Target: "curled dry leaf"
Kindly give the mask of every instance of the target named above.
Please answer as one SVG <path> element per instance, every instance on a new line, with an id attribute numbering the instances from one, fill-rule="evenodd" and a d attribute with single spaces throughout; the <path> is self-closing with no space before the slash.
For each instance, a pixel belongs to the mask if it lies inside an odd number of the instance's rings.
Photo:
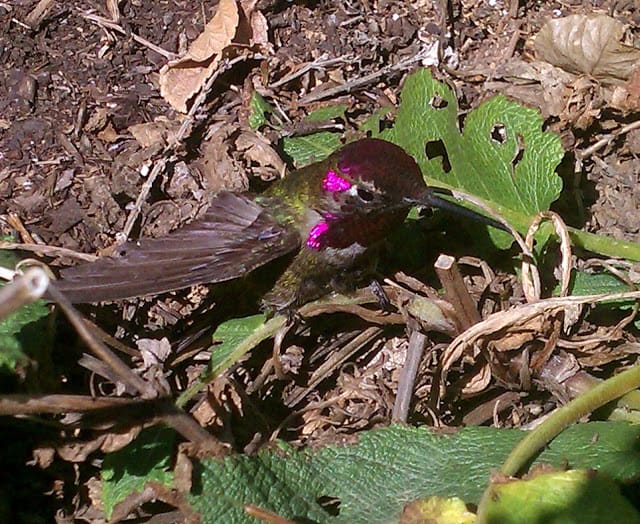
<path id="1" fill-rule="evenodd" d="M 264 15 L 259 11 L 255 11 L 251 13 L 250 22 L 251 32 L 252 30 L 251 44 L 254 45 L 269 46 L 268 35 L 268 24 Z"/>
<path id="2" fill-rule="evenodd" d="M 231 44 L 236 33 L 240 19 L 238 7 L 235 0 L 221 0 L 214 16 L 197 39 L 193 42 L 184 56 L 167 64 L 160 72 L 160 84 L 161 94 L 177 111 L 186 112 L 188 102 L 211 76 L 220 62 L 222 51 Z"/>
<path id="3" fill-rule="evenodd" d="M 549 21 L 539 32 L 535 40 L 535 50 L 539 58 L 574 74 L 588 74 L 604 82 L 613 83 L 620 83 L 629 79 L 640 58 L 640 49 L 621 43 L 625 30 L 623 23 L 605 15 L 571 15 L 564 18 Z"/>
<path id="4" fill-rule="evenodd" d="M 255 133 L 243 132 L 237 137 L 236 146 L 246 159 L 258 166 L 257 170 L 262 178 L 266 180 L 283 177 L 286 170 L 286 165 L 277 153 L 265 139 Z"/>
<path id="5" fill-rule="evenodd" d="M 157 117 L 154 121 L 131 125 L 127 129 L 132 135 L 141 147 L 146 148 L 163 147 L 177 143 L 184 134 L 183 124 L 186 119 L 188 122 L 188 117 L 182 115 L 178 117 L 170 120 L 163 116 Z M 188 133 L 190 129 L 190 122 L 186 127 Z"/>
<path id="6" fill-rule="evenodd" d="M 633 72 L 628 82 L 622 86 L 616 86 L 613 90 L 611 98 L 611 105 L 614 107 L 623 111 L 637 111 L 640 107 L 640 70 L 636 69 Z"/>

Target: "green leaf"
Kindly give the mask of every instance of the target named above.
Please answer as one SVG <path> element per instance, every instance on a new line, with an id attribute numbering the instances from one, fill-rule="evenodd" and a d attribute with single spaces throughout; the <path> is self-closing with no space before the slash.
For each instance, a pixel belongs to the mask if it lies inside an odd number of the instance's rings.
<path id="1" fill-rule="evenodd" d="M 557 199 L 562 188 L 562 180 L 553 172 L 564 155 L 559 136 L 542 130 L 543 120 L 538 111 L 526 108 L 501 96 L 497 96 L 483 103 L 466 116 L 462 133 L 458 127 L 458 105 L 454 94 L 448 86 L 433 79 L 430 70 L 424 69 L 408 77 L 402 92 L 402 99 L 393 128 L 382 133 L 381 137 L 398 144 L 416 159 L 422 170 L 427 184 L 458 189 L 481 198 L 521 229 L 525 229 L 537 212 L 549 209 L 550 204 Z M 446 157 L 427 158 L 426 145 L 439 142 L 444 146 Z M 445 159 L 451 170 L 445 173 Z M 503 247 L 509 243 L 503 240 Z"/>
<path id="2" fill-rule="evenodd" d="M 341 134 L 325 131 L 309 135 L 294 137 L 287 137 L 283 138 L 283 151 L 293 160 L 294 164 L 297 168 L 302 167 L 311 163 L 323 160 L 341 146 Z"/>
<path id="3" fill-rule="evenodd" d="M 401 94 L 401 102 L 393 128 L 377 135 L 398 144 L 417 160 L 428 184 L 460 190 L 482 198 L 521 232 L 525 232 L 536 212 L 547 209 L 558 196 L 562 187 L 561 179 L 553 172 L 564 154 L 558 135 L 542 131 L 543 121 L 538 111 L 524 107 L 501 96 L 497 96 L 483 103 L 467 115 L 461 133 L 458 127 L 458 105 L 454 94 L 448 86 L 433 79 L 430 70 L 422 69 L 408 77 Z M 604 255 L 640 261 L 640 244 L 622 241 L 569 228 L 570 237 L 575 246 Z M 441 157 L 427 158 L 424 145 L 442 140 L 452 170 L 445 174 Z M 498 244 L 504 247 L 508 242 L 505 233 L 490 229 L 491 236 L 500 240 Z M 545 223 L 540 230 L 538 239 L 549 233 L 550 227 Z"/>
<path id="4" fill-rule="evenodd" d="M 0 369 L 5 369 L 15 372 L 17 367 L 24 365 L 28 359 L 25 353 L 29 352 L 28 347 L 35 343 L 43 343 L 47 338 L 42 335 L 43 327 L 37 321 L 49 315 L 49 309 L 44 301 L 39 300 L 21 307 L 0 322 Z"/>
<path id="5" fill-rule="evenodd" d="M 221 341 L 222 343 L 213 349 L 211 355 L 209 369 L 211 373 L 217 375 L 229 367 L 238 358 L 243 355 L 236 355 L 237 348 L 247 342 L 247 339 L 253 340 L 258 329 L 266 323 L 266 317 L 263 313 L 252 316 L 228 320 L 219 325 L 212 335 L 213 342 Z M 262 341 L 262 339 L 258 339 L 249 349 L 249 350 Z M 242 354 L 247 353 L 244 350 Z"/>
<path id="6" fill-rule="evenodd" d="M 575 296 L 579 296 L 595 294 L 609 294 L 627 292 L 632 290 L 629 286 L 615 276 L 609 273 L 590 273 L 582 271 L 577 271 L 572 274 L 572 280 L 570 288 L 571 295 Z M 559 292 L 559 285 L 557 289 Z"/>
<path id="7" fill-rule="evenodd" d="M 40 299 L 32 303 L 27 304 L 0 321 L 0 370 L 15 372 L 18 367 L 25 365 L 28 360 L 28 348 L 33 344 L 43 343 L 48 338 L 42 337 L 42 325 L 38 321 L 50 314 L 46 303 Z M 6 250 L 0 250 L 0 266 L 13 268 L 19 259 L 13 253 Z M 0 288 L 6 284 L 0 283 Z"/>
<path id="8" fill-rule="evenodd" d="M 256 130 L 258 129 L 267 123 L 266 114 L 273 113 L 273 108 L 258 92 L 254 90 L 251 97 L 250 104 L 249 125 L 252 130 Z"/>
<path id="9" fill-rule="evenodd" d="M 327 523 L 384 523 L 396 521 L 405 503 L 430 496 L 459 497 L 468 503 L 477 503 L 492 473 L 500 466 L 511 449 L 524 436 L 522 431 L 479 427 L 467 428 L 454 435 L 439 435 L 429 429 L 392 426 L 388 428 L 361 433 L 357 445 L 328 446 L 324 449 L 297 451 L 283 444 L 280 450 L 265 451 L 255 456 L 233 456 L 220 461 L 211 460 L 203 461 L 199 479 L 194 484 L 202 487 L 190 497 L 192 504 L 201 514 L 201 523 L 229 522 L 240 523 L 254 522 L 243 511 L 244 504 L 251 503 L 272 511 L 286 518 Z M 536 462 L 561 467 L 567 463 L 574 468 L 597 469 L 618 481 L 631 481 L 640 474 L 640 451 L 637 446 L 640 427 L 621 423 L 589 423 L 570 427 L 551 443 Z M 335 499 L 336 505 L 331 510 L 323 506 L 322 501 Z"/>
<path id="10" fill-rule="evenodd" d="M 640 515 L 628 500 L 621 495 L 619 486 L 608 477 L 585 470 L 566 471 L 541 474 L 530 479 L 496 483 L 491 488 L 491 496 L 487 498 L 488 502 L 483 514 L 489 524 L 520 524 L 550 522 L 572 524 L 597 524 L 608 522 L 640 523 Z"/>
<path id="11" fill-rule="evenodd" d="M 158 482 L 171 487 L 173 480 L 173 472 L 169 471 L 175 438 L 175 431 L 156 425 L 155 427 L 143 430 L 133 442 L 118 451 L 106 455 L 103 464 L 101 475 L 103 486 L 102 498 L 107 519 L 111 517 L 114 507 L 132 493 L 142 491 L 147 482 Z"/>
<path id="12" fill-rule="evenodd" d="M 341 104 L 337 105 L 332 105 L 320 108 L 313 111 L 306 116 L 305 121 L 314 122 L 319 122 L 336 119 L 337 118 L 345 118 L 345 113 L 348 108 L 348 104 Z"/>
<path id="13" fill-rule="evenodd" d="M 612 274 L 608 273 L 591 273 L 583 271 L 576 271 L 572 273 L 570 289 L 570 296 L 580 296 L 596 294 L 612 294 L 633 291 L 631 287 Z M 637 302 L 634 300 L 613 300 L 596 303 L 596 308 L 605 307 L 609 308 L 613 307 L 625 310 L 631 308 Z M 554 289 L 553 295 L 558 296 L 560 292 L 560 283 Z"/>
<path id="14" fill-rule="evenodd" d="M 390 106 L 385 106 L 374 111 L 362 124 L 359 128 L 361 132 L 369 133 L 373 136 L 379 135 L 381 131 L 381 124 L 387 116 L 394 112 L 395 112 L 395 108 Z"/>

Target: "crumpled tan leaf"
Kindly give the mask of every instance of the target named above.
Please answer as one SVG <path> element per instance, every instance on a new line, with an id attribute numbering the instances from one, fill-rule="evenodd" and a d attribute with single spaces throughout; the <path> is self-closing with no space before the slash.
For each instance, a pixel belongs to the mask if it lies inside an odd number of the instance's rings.
<path id="1" fill-rule="evenodd" d="M 640 49 L 621 43 L 625 30 L 624 24 L 606 15 L 571 15 L 564 18 L 549 21 L 540 31 L 535 39 L 535 48 L 538 58 L 574 74 L 588 74 L 606 83 L 620 83 L 629 79 L 640 58 Z"/>
<path id="2" fill-rule="evenodd" d="M 187 112 L 187 103 L 210 77 L 216 69 L 220 62 L 223 50 L 231 44 L 236 34 L 240 20 L 239 9 L 235 0 L 220 0 L 217 11 L 204 30 L 193 42 L 184 56 L 165 65 L 160 72 L 160 87 L 161 95 L 178 111 Z"/>
<path id="3" fill-rule="evenodd" d="M 152 122 L 148 122 L 131 125 L 127 129 L 139 144 L 144 148 L 154 147 L 155 146 L 164 147 L 177 141 L 177 136 L 182 124 L 184 117 L 175 118 L 171 120 L 164 116 L 159 116 Z"/>

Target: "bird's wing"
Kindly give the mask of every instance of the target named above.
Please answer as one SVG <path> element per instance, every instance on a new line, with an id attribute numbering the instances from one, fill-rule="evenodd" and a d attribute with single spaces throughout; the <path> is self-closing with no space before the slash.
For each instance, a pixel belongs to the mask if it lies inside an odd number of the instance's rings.
<path id="1" fill-rule="evenodd" d="M 268 262 L 299 248 L 301 238 L 295 229 L 278 223 L 268 211 L 248 197 L 228 192 L 221 192 L 216 198 L 203 217 L 163 238 L 147 239 L 127 243 L 118 248 L 115 256 L 102 258 L 94 262 L 63 270 L 56 285 L 71 301 L 79 303 L 115 300 L 182 289 L 192 285 L 220 282 L 239 277 Z"/>

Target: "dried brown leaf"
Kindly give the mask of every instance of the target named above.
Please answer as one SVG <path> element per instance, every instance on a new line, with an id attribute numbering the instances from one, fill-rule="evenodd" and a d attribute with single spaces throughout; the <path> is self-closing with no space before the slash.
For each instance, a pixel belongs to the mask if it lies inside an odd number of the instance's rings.
<path id="1" fill-rule="evenodd" d="M 187 103 L 201 88 L 215 71 L 219 64 L 222 51 L 231 44 L 236 33 L 240 19 L 238 7 L 235 0 L 221 0 L 218 6 L 218 10 L 205 29 L 191 45 L 185 55 L 179 59 L 171 62 L 164 66 L 160 72 L 160 84 L 161 94 L 177 111 L 187 112 Z"/>
<path id="2" fill-rule="evenodd" d="M 616 86 L 613 90 L 610 97 L 610 102 L 611 106 L 624 111 L 637 111 L 640 107 L 640 69 L 635 69 L 628 82 L 622 86 Z"/>
<path id="3" fill-rule="evenodd" d="M 268 38 L 268 23 L 264 15 L 259 11 L 255 11 L 251 13 L 250 20 L 250 24 L 252 33 L 251 42 L 252 45 L 269 46 L 270 44 Z"/>
<path id="4" fill-rule="evenodd" d="M 242 152 L 244 157 L 252 163 L 257 164 L 261 177 L 265 179 L 272 179 L 284 176 L 286 169 L 286 165 L 277 153 L 265 139 L 255 133 L 243 132 L 237 137 L 236 146 L 238 150 Z"/>
<path id="5" fill-rule="evenodd" d="M 165 127 L 156 122 L 148 122 L 129 126 L 127 129 L 139 144 L 144 148 L 150 147 L 157 144 L 165 145 L 164 135 Z"/>
<path id="6" fill-rule="evenodd" d="M 640 58 L 640 49 L 621 43 L 625 30 L 624 25 L 611 17 L 604 15 L 571 15 L 564 18 L 549 21 L 539 32 L 535 40 L 535 50 L 539 58 L 574 74 L 588 74 L 604 82 L 615 83 L 629 79 Z"/>
<path id="7" fill-rule="evenodd" d="M 106 108 L 102 108 L 100 107 L 93 111 L 90 115 L 88 120 L 83 128 L 85 132 L 91 133 L 99 131 L 105 128 L 109 122 L 109 110 Z"/>

